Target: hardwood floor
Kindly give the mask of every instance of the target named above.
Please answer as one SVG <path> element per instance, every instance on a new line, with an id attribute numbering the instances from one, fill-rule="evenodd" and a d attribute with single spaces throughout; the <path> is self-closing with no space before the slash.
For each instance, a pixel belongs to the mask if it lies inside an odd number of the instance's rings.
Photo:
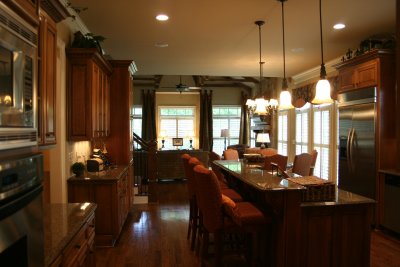
<path id="1" fill-rule="evenodd" d="M 172 183 L 163 183 L 158 185 L 158 192 L 159 204 L 145 204 L 135 205 L 129 215 L 119 239 L 115 247 L 109 248 L 97 248 L 96 253 L 96 259 L 97 267 L 173 267 L 200 266 L 200 263 L 194 252 L 190 250 L 189 242 L 186 238 L 188 211 L 187 191 L 185 183 L 179 182 Z M 371 238 L 371 267 L 400 267 L 400 241 L 381 232 L 373 230 Z M 237 260 L 229 259 L 224 266 L 243 266 L 243 262 Z"/>

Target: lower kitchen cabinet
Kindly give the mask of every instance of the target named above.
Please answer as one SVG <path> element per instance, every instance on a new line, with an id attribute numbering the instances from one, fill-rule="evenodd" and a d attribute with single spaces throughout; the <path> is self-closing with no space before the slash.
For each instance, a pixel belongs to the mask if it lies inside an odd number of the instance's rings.
<path id="1" fill-rule="evenodd" d="M 113 246 L 118 238 L 123 226 L 131 206 L 131 184 L 128 173 L 128 166 L 123 167 L 119 167 L 99 172 L 87 173 L 81 177 L 71 177 L 68 181 L 68 202 L 91 202 L 97 204 L 96 215 L 96 246 Z"/>
<path id="2" fill-rule="evenodd" d="M 72 203 L 68 204 L 48 204 L 44 205 L 44 234 L 45 266 L 58 267 L 70 267 L 75 266 L 92 267 L 96 267 L 95 244 L 95 213 L 96 205 L 92 203 Z"/>

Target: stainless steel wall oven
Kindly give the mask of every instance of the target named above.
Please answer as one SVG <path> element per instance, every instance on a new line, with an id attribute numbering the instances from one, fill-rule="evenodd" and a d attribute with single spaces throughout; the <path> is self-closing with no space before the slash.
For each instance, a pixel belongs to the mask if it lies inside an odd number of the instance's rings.
<path id="1" fill-rule="evenodd" d="M 37 145 L 36 114 L 36 87 L 37 43 L 38 41 L 37 30 L 25 22 L 15 13 L 7 7 L 4 3 L 0 2 L 0 150 L 14 148 Z"/>
<path id="2" fill-rule="evenodd" d="M 44 242 L 42 193 L 43 159 L 41 154 L 35 153 L 36 154 L 21 155 L 16 158 L 11 158 L 6 160 L 0 161 L 0 266 L 18 266 L 23 267 L 28 266 L 33 267 L 40 266 L 44 266 Z"/>

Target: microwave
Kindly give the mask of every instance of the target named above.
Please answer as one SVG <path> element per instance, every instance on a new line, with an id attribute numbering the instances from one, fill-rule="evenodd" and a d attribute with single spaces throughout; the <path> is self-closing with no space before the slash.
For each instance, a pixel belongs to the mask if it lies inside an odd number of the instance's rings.
<path id="1" fill-rule="evenodd" d="M 38 30 L 27 23 L 3 3 L 0 3 L 0 150 L 31 146 L 37 145 L 36 96 L 37 79 L 36 77 Z"/>

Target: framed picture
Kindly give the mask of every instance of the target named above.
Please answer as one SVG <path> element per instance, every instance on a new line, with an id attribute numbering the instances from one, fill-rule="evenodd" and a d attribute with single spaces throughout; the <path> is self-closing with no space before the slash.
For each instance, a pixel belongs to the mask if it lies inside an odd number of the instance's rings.
<path id="1" fill-rule="evenodd" d="M 183 138 L 172 138 L 172 142 L 173 146 L 183 146 Z"/>

